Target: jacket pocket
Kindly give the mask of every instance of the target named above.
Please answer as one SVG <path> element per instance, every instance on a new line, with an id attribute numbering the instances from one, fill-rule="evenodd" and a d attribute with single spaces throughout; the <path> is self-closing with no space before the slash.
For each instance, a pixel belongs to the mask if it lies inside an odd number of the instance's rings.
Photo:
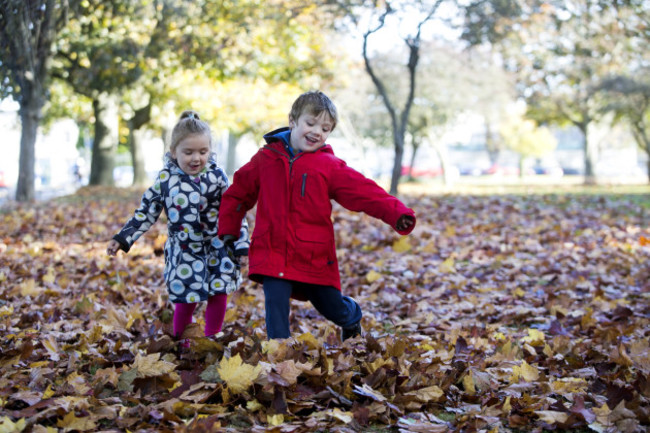
<path id="1" fill-rule="evenodd" d="M 296 229 L 296 247 L 292 255 L 293 259 L 291 265 L 297 269 L 313 273 L 321 273 L 327 270 L 328 264 L 332 261 L 330 257 L 333 253 L 334 249 L 332 245 L 333 241 L 332 237 L 329 231 L 321 227 L 310 227 L 308 228 L 300 228 Z"/>
<path id="2" fill-rule="evenodd" d="M 269 255 L 271 251 L 270 242 L 270 231 L 268 226 L 263 230 L 257 231 L 257 229 L 253 232 L 249 249 L 249 268 L 253 268 L 265 264 L 268 260 Z"/>

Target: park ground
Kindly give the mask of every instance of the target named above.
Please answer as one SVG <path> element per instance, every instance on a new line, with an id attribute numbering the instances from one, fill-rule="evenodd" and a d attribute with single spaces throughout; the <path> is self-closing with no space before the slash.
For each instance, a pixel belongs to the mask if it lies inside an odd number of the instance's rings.
<path id="1" fill-rule="evenodd" d="M 201 337 L 202 314 L 188 331 L 193 347 L 185 352 L 170 335 L 171 309 L 162 283 L 164 224 L 158 222 L 127 255 L 105 256 L 106 241 L 118 230 L 139 202 L 141 190 L 85 187 L 72 195 L 26 205 L 8 204 L 0 210 L 0 413 L 0 431 L 49 431 L 400 432 L 642 432 L 650 427 L 650 187 L 635 185 L 585 187 L 577 185 L 462 185 L 447 189 L 431 183 L 404 184 L 400 197 L 418 213 L 418 226 L 409 237 L 401 237 L 377 220 L 336 207 L 333 215 L 344 292 L 358 300 L 364 310 L 364 335 L 342 343 L 337 330 L 320 317 L 308 303 L 294 302 L 292 317 L 293 339 L 269 342 L 265 339 L 263 298 L 260 287 L 248 281 L 230 298 L 224 333 L 215 341 Z"/>

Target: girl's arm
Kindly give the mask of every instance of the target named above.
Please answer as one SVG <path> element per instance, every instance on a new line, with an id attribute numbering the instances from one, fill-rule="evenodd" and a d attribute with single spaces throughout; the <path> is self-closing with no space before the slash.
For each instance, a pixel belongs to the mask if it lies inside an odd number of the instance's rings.
<path id="1" fill-rule="evenodd" d="M 109 245 L 107 252 L 110 256 L 112 251 L 117 252 L 114 242 L 118 243 L 118 248 L 123 250 L 124 252 L 128 252 L 137 239 L 148 230 L 156 221 L 163 210 L 162 199 L 160 192 L 160 182 L 158 177 L 155 184 L 151 187 L 143 194 L 139 208 L 135 210 L 133 217 L 129 219 L 119 233 L 115 235 Z"/>

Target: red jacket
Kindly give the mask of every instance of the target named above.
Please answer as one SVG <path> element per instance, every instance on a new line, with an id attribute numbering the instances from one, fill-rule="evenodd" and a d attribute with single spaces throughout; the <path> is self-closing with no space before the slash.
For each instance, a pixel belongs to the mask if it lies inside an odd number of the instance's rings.
<path id="1" fill-rule="evenodd" d="M 272 135 L 282 129 L 265 136 L 269 143 L 255 154 L 250 161 L 234 174 L 234 180 L 223 196 L 219 213 L 218 236 L 230 235 L 239 236 L 241 223 L 245 213 L 257 203 L 257 209 L 254 230 L 249 251 L 249 276 L 253 281 L 262 282 L 264 276 L 268 276 L 341 288 L 331 213 L 332 209 L 331 198 L 350 210 L 364 212 L 387 223 L 394 228 L 399 217 L 404 214 L 415 216 L 413 210 L 408 208 L 400 201 L 387 193 L 373 181 L 346 165 L 344 161 L 334 155 L 331 146 L 326 145 L 313 152 L 303 152 L 292 157 L 280 139 Z M 408 234 L 413 230 L 413 226 L 399 234 Z"/>

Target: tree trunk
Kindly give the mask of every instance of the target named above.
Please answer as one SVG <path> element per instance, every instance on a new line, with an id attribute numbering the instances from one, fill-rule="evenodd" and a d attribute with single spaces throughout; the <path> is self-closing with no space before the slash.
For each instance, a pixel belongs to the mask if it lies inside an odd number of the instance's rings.
<path id="1" fill-rule="evenodd" d="M 236 147 L 238 143 L 240 137 L 236 134 L 235 135 L 232 131 L 228 131 L 228 147 L 226 165 L 226 173 L 229 177 L 233 176 L 235 171 L 236 157 Z"/>
<path id="2" fill-rule="evenodd" d="M 430 141 L 440 161 L 443 179 L 444 185 L 449 187 L 452 183 L 451 174 L 449 171 L 449 158 L 447 154 L 446 149 L 444 150 L 436 140 L 431 139 Z"/>
<path id="3" fill-rule="evenodd" d="M 585 174 L 584 183 L 587 185 L 592 185 L 596 184 L 595 166 L 597 159 L 597 154 L 596 150 L 591 142 L 590 142 L 588 134 L 588 123 L 585 123 L 578 126 L 583 135 L 584 164 L 585 170 Z"/>
<path id="4" fill-rule="evenodd" d="M 420 146 L 420 144 L 419 140 L 413 139 L 412 148 L 412 153 L 409 164 L 409 171 L 408 176 L 409 180 L 413 181 L 414 179 L 413 173 L 413 169 L 415 162 L 416 156 Z"/>
<path id="5" fill-rule="evenodd" d="M 16 196 L 16 201 L 23 202 L 33 201 L 35 197 L 35 145 L 43 101 L 33 90 L 29 96 L 27 91 L 22 95 L 26 98 L 20 108 L 21 128 L 20 155 L 19 156 L 19 173 L 17 181 Z"/>
<path id="6" fill-rule="evenodd" d="M 491 165 L 493 165 L 497 163 L 499 155 L 499 148 L 497 143 L 494 138 L 494 135 L 492 129 L 492 124 L 489 118 L 485 118 L 485 138 L 486 148 Z"/>
<path id="7" fill-rule="evenodd" d="M 397 134 L 394 138 L 394 145 L 395 155 L 394 164 L 391 177 L 391 181 L 389 193 L 392 195 L 397 195 L 398 186 L 401 175 L 402 165 L 404 150 L 404 134 Z"/>
<path id="8" fill-rule="evenodd" d="M 114 186 L 113 172 L 115 165 L 115 159 L 118 143 L 118 106 L 116 97 L 104 92 L 93 100 L 93 105 L 95 120 L 95 130 L 91 162 L 90 185 L 99 185 Z"/>
<path id="9" fill-rule="evenodd" d="M 145 158 L 143 146 L 144 139 L 146 132 L 140 129 L 132 129 L 130 132 L 130 146 L 133 169 L 133 186 L 145 186 L 150 183 L 145 167 Z"/>
<path id="10" fill-rule="evenodd" d="M 146 186 L 149 182 L 145 167 L 145 155 L 142 147 L 145 135 L 145 133 L 141 128 L 151 120 L 151 104 L 137 110 L 132 118 L 128 120 L 129 132 L 129 141 L 133 170 L 133 186 Z"/>
<path id="11" fill-rule="evenodd" d="M 637 122 L 633 122 L 631 130 L 634 138 L 639 148 L 645 153 L 648 158 L 646 163 L 648 180 L 650 184 L 650 136 L 642 121 Z"/>

